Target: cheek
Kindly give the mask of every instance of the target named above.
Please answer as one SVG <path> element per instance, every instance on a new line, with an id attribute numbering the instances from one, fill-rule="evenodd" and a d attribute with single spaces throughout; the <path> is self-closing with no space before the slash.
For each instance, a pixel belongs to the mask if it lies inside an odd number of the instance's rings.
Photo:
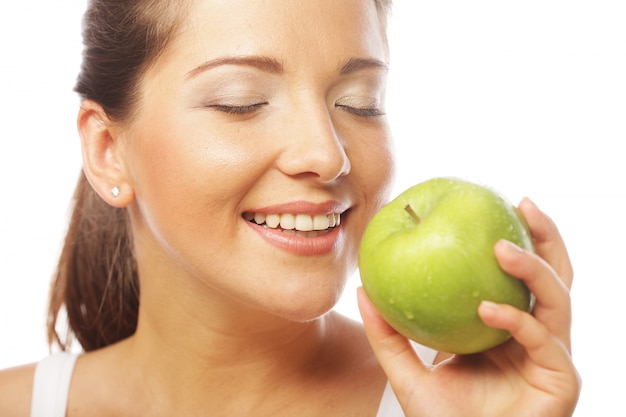
<path id="1" fill-rule="evenodd" d="M 133 152 L 133 185 L 136 196 L 136 205 L 143 222 L 149 225 L 151 233 L 159 237 L 162 243 L 168 242 L 168 246 L 175 246 L 171 241 L 176 235 L 199 239 L 211 232 L 234 233 L 226 228 L 238 214 L 237 205 L 252 185 L 260 168 L 258 154 L 241 143 L 225 139 L 218 134 L 206 134 L 207 129 L 197 129 L 182 125 L 179 129 L 156 125 L 151 129 L 146 129 L 136 139 L 136 146 Z"/>
<path id="2" fill-rule="evenodd" d="M 255 167 L 254 149 L 246 145 L 246 141 L 231 132 L 223 132 L 202 121 L 202 117 L 191 117 L 179 114 L 172 119 L 163 118 L 148 129 L 142 129 L 134 139 L 137 145 L 133 148 L 135 185 L 139 198 L 153 199 L 167 199 L 176 198 L 187 203 L 193 203 L 199 194 L 211 194 L 223 198 L 237 191 L 238 183 L 247 181 L 248 176 L 243 175 Z"/>
<path id="3" fill-rule="evenodd" d="M 361 195 L 361 205 L 355 210 L 354 225 L 355 252 L 356 254 L 362 236 L 368 223 L 377 211 L 388 202 L 391 195 L 395 173 L 395 163 L 391 141 L 384 139 L 373 142 L 369 145 L 357 147 L 352 158 L 352 172 L 355 176 Z"/>
<path id="4" fill-rule="evenodd" d="M 372 141 L 369 145 L 359 147 L 355 157 L 354 166 L 358 171 L 357 175 L 359 179 L 366 204 L 368 214 L 367 221 L 385 204 L 389 201 L 391 194 L 395 177 L 395 160 L 393 152 L 393 148 L 390 136 L 388 135 L 378 140 Z"/>

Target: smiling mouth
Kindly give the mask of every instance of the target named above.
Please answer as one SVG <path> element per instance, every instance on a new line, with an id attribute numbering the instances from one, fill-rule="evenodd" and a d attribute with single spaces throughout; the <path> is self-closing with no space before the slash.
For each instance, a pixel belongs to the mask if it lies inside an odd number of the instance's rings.
<path id="1" fill-rule="evenodd" d="M 325 235 L 341 224 L 341 213 L 333 213 L 312 215 L 308 214 L 293 214 L 289 213 L 277 214 L 269 214 L 246 212 L 242 216 L 248 221 L 267 228 L 272 229 L 288 234 L 309 238 Z"/>

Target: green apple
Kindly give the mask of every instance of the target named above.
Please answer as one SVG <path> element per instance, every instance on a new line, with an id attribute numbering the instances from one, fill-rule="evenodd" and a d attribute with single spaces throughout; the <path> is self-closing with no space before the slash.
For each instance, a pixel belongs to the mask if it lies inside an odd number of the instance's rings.
<path id="1" fill-rule="evenodd" d="M 476 313 L 481 300 L 509 304 L 526 311 L 530 311 L 533 297 L 523 282 L 505 273 L 498 264 L 494 254 L 494 244 L 501 239 L 506 239 L 523 248 L 534 250 L 528 226 L 516 207 L 496 191 L 488 187 L 456 178 L 433 178 L 408 189 L 377 212 L 366 228 L 359 252 L 359 268 L 364 289 L 383 318 L 401 334 L 419 343 L 440 351 L 458 354 L 469 354 L 483 351 L 502 343 L 511 337 L 508 332 L 487 327 Z"/>

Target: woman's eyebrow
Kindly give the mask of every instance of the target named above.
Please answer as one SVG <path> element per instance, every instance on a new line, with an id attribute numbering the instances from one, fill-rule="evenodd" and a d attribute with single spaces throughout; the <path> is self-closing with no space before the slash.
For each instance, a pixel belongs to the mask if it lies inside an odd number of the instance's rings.
<path id="1" fill-rule="evenodd" d="M 388 71 L 388 65 L 384 62 L 377 59 L 371 58 L 350 58 L 343 66 L 340 71 L 340 75 L 346 75 L 362 69 L 375 68 L 382 69 L 380 70 Z"/>
<path id="2" fill-rule="evenodd" d="M 280 74 L 284 72 L 283 65 L 276 59 L 269 57 L 257 55 L 247 55 L 243 56 L 225 56 L 210 60 L 203 63 L 186 74 L 186 78 L 191 78 L 207 70 L 224 65 L 229 65 L 250 66 L 271 73 Z"/>
<path id="3" fill-rule="evenodd" d="M 229 65 L 250 66 L 268 72 L 278 74 L 282 74 L 284 70 L 283 64 L 274 58 L 260 55 L 247 55 L 243 56 L 229 56 L 219 57 L 205 62 L 186 73 L 186 78 L 191 78 L 207 70 L 224 65 Z M 346 75 L 363 69 L 376 68 L 387 71 L 388 67 L 386 63 L 377 59 L 371 58 L 350 58 L 342 67 L 340 71 L 340 75 Z"/>

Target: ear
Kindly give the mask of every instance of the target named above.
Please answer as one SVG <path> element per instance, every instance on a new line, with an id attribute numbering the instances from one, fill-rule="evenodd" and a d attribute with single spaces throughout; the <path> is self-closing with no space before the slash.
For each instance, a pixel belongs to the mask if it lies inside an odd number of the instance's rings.
<path id="1" fill-rule="evenodd" d="M 134 192 L 128 181 L 123 162 L 123 148 L 117 135 L 115 127 L 102 107 L 96 102 L 86 99 L 82 104 L 78 115 L 77 124 L 82 146 L 83 169 L 89 182 L 96 192 L 109 204 L 115 207 L 125 207 L 131 203 L 134 198 Z"/>

